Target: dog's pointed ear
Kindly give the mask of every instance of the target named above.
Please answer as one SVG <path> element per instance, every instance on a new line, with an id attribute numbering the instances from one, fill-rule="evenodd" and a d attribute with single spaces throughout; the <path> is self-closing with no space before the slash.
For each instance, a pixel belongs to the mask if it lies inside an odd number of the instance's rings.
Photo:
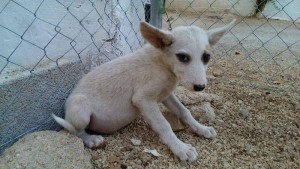
<path id="1" fill-rule="evenodd" d="M 164 31 L 154 27 L 151 25 L 145 22 L 141 22 L 140 25 L 140 29 L 141 33 L 145 40 L 146 40 L 152 45 L 157 48 L 158 48 L 162 49 L 171 45 L 173 41 L 173 36 L 171 32 Z"/>
<path id="2" fill-rule="evenodd" d="M 236 20 L 237 19 L 233 19 L 233 21 L 227 25 L 223 27 L 219 28 L 212 29 L 207 31 L 209 43 L 211 46 L 215 45 L 229 30 L 233 27 Z"/>

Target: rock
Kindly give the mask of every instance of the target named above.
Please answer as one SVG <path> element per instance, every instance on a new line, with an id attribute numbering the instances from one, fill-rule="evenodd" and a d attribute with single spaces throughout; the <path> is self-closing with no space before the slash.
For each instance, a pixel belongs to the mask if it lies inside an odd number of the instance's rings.
<path id="1" fill-rule="evenodd" d="M 202 111 L 203 111 L 201 117 L 200 115 L 201 121 L 214 121 L 216 116 L 213 108 L 212 108 L 210 103 L 208 102 L 203 102 L 200 107 Z"/>
<path id="2" fill-rule="evenodd" d="M 213 162 L 217 162 L 218 161 L 218 157 L 217 156 L 213 156 L 212 158 L 211 156 L 211 161 Z"/>
<path id="3" fill-rule="evenodd" d="M 93 161 L 100 159 L 101 157 L 101 155 L 95 152 L 96 153 L 91 153 L 92 160 L 95 160 Z"/>
<path id="4" fill-rule="evenodd" d="M 226 161 L 223 162 L 223 167 L 226 168 L 230 168 L 232 166 Z"/>
<path id="5" fill-rule="evenodd" d="M 220 114 L 226 114 L 226 113 L 224 109 L 221 109 L 217 112 Z"/>
<path id="6" fill-rule="evenodd" d="M 92 168 L 91 159 L 91 155 L 84 149 L 84 145 L 81 139 L 65 131 L 55 132 L 57 131 L 41 131 L 28 134 L 13 145 L 4 152 L 4 156 L 1 157 L 1 163 L 5 164 L 4 168 L 45 168 L 68 169 L 73 169 Z"/>
<path id="7" fill-rule="evenodd" d="M 222 71 L 219 70 L 215 70 L 212 72 L 213 76 L 218 77 L 222 75 Z"/>
<path id="8" fill-rule="evenodd" d="M 265 98 L 266 98 L 267 101 L 271 102 L 276 100 L 276 97 L 272 94 L 267 94 Z"/>
<path id="9" fill-rule="evenodd" d="M 215 80 L 217 78 L 215 76 L 211 75 L 207 75 L 207 80 L 211 81 L 209 80 Z"/>
<path id="10" fill-rule="evenodd" d="M 156 157 L 158 157 L 163 156 L 159 153 L 158 153 L 156 149 L 144 149 L 143 153 L 144 152 L 151 154 Z"/>
<path id="11" fill-rule="evenodd" d="M 121 151 L 125 152 L 126 151 L 131 151 L 135 148 L 129 145 L 127 146 L 126 146 L 122 148 L 121 147 Z"/>
<path id="12" fill-rule="evenodd" d="M 189 164 L 185 161 L 180 161 L 181 168 L 182 167 L 187 167 L 188 165 Z"/>
<path id="13" fill-rule="evenodd" d="M 238 100 L 239 105 L 240 104 L 243 104 L 243 101 L 242 100 Z"/>
<path id="14" fill-rule="evenodd" d="M 217 119 L 216 121 L 216 125 L 222 127 L 226 124 L 225 123 L 223 120 Z"/>
<path id="15" fill-rule="evenodd" d="M 110 169 L 118 169 L 122 166 L 122 162 L 120 158 L 116 156 L 112 155 L 114 156 L 111 156 L 108 158 L 109 166 Z"/>
<path id="16" fill-rule="evenodd" d="M 122 163 L 121 165 L 121 169 L 127 169 L 128 167 L 126 164 Z"/>
<path id="17" fill-rule="evenodd" d="M 237 128 L 237 125 L 233 123 L 230 125 L 234 128 Z"/>
<path id="18" fill-rule="evenodd" d="M 141 141 L 133 138 L 134 139 L 130 139 L 133 145 L 137 146 L 141 145 Z"/>
<path id="19" fill-rule="evenodd" d="M 294 119 L 293 122 L 299 129 L 300 127 L 300 119 Z"/>
<path id="20" fill-rule="evenodd" d="M 239 111 L 239 115 L 244 118 L 245 118 L 245 119 L 249 117 L 250 113 L 249 110 L 241 108 Z"/>
<path id="21" fill-rule="evenodd" d="M 170 124 L 172 128 L 173 131 L 180 131 L 185 129 L 189 126 L 187 126 L 176 116 L 172 113 L 167 111 L 168 112 L 164 112 L 164 115 L 166 119 Z"/>

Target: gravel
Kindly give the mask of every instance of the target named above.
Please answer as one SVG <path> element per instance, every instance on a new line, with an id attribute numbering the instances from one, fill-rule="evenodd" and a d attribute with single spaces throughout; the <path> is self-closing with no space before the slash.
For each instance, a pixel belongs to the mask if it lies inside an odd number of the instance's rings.
<path id="1" fill-rule="evenodd" d="M 66 132 L 59 132 L 49 131 L 34 133 L 27 136 L 22 139 L 13 146 L 7 150 L 5 156 L 1 158 L 0 168 L 17 168 L 18 165 L 29 168 L 39 167 L 42 165 L 55 165 L 55 168 L 67 168 L 71 166 L 76 168 L 87 168 L 91 165 L 95 168 L 156 168 L 159 166 L 161 168 L 299 168 L 300 154 L 300 132 L 298 124 L 300 119 L 296 109 L 295 102 L 300 100 L 288 94 L 274 93 L 276 97 L 272 104 L 263 97 L 258 98 L 254 95 L 249 95 L 250 90 L 246 87 L 237 87 L 216 83 L 209 86 L 206 91 L 205 96 L 218 96 L 224 98 L 216 102 L 213 99 L 209 102 L 216 112 L 216 117 L 215 121 L 208 121 L 203 124 L 212 126 L 217 130 L 218 134 L 217 138 L 211 140 L 199 137 L 188 128 L 175 133 L 181 140 L 194 146 L 197 150 L 200 156 L 196 162 L 190 163 L 180 162 L 178 158 L 174 156 L 167 146 L 162 143 L 161 141 L 146 122 L 140 117 L 128 126 L 113 134 L 105 136 L 108 143 L 104 149 L 91 150 L 83 147 L 82 141 L 76 137 Z M 176 92 L 180 98 L 184 98 L 188 108 L 191 110 L 193 116 L 199 115 L 203 99 L 203 93 L 192 93 L 187 91 L 180 86 Z M 144 149 L 156 149 L 163 156 L 157 157 L 150 154 L 143 152 Z M 245 107 L 251 111 L 251 116 L 248 116 L 247 120 L 238 114 Z M 131 139 L 141 140 L 142 145 L 137 146 L 133 146 Z M 244 98 L 243 107 L 238 103 L 239 98 Z M 190 95 L 200 95 L 190 100 L 186 97 Z M 265 90 L 257 89 L 256 92 L 265 93 Z M 245 100 L 254 100 L 254 102 L 245 102 Z M 194 112 L 190 108 L 195 108 Z M 42 157 L 43 160 L 38 160 Z"/>

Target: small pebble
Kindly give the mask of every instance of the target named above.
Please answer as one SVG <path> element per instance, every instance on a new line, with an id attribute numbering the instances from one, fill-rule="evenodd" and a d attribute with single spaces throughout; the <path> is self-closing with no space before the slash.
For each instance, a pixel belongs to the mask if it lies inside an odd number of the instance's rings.
<path id="1" fill-rule="evenodd" d="M 225 124 L 223 120 L 219 119 L 216 120 L 216 124 L 217 126 L 221 126 L 221 127 L 225 125 L 223 124 Z"/>
<path id="2" fill-rule="evenodd" d="M 139 160 L 137 160 L 137 164 L 140 165 L 142 164 L 142 162 L 139 158 Z"/>
<path id="3" fill-rule="evenodd" d="M 222 109 L 218 111 L 220 114 L 226 114 L 225 110 L 223 109 Z"/>
<path id="4" fill-rule="evenodd" d="M 141 145 L 141 141 L 133 138 L 134 139 L 130 139 L 133 145 L 137 146 Z"/>
<path id="5" fill-rule="evenodd" d="M 219 157 L 213 156 L 211 159 L 212 162 L 217 162 L 218 158 Z"/>
<path id="6" fill-rule="evenodd" d="M 101 158 L 100 154 L 96 153 L 92 153 L 91 156 L 92 156 L 92 160 L 95 160 L 93 161 L 100 159 Z"/>
<path id="7" fill-rule="evenodd" d="M 127 145 L 129 146 L 126 146 L 122 148 L 121 147 L 121 151 L 132 151 L 134 149 L 133 146 Z"/>
<path id="8" fill-rule="evenodd" d="M 231 167 L 229 163 L 226 161 L 223 163 L 224 168 L 228 168 Z"/>
<path id="9" fill-rule="evenodd" d="M 212 72 L 213 76 L 218 77 L 222 75 L 222 71 L 219 70 L 215 70 Z"/>
<path id="10" fill-rule="evenodd" d="M 250 114 L 249 111 L 249 110 L 241 108 L 239 111 L 239 115 L 244 118 L 248 118 Z"/>
<path id="11" fill-rule="evenodd" d="M 185 161 L 181 161 L 180 164 L 182 167 L 187 167 L 187 162 Z"/>
<path id="12" fill-rule="evenodd" d="M 123 163 L 122 165 L 121 163 L 121 169 L 127 169 L 129 167 L 127 165 Z"/>
<path id="13" fill-rule="evenodd" d="M 300 128 L 300 119 L 294 119 L 293 123 L 299 128 Z"/>
<path id="14" fill-rule="evenodd" d="M 206 121 L 214 121 L 216 116 L 214 112 L 214 109 L 212 108 L 210 103 L 208 102 L 203 102 L 200 107 L 205 113 L 203 117 L 203 120 Z"/>

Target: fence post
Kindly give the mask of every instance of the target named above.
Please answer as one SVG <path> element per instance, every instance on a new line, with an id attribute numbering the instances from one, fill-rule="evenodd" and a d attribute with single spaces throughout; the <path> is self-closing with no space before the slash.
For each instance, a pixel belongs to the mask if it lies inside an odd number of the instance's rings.
<path id="1" fill-rule="evenodd" d="M 162 15 L 159 10 L 160 8 L 159 6 L 164 4 L 163 1 L 165 0 L 151 0 L 150 17 L 150 24 L 158 28 L 162 28 Z"/>

